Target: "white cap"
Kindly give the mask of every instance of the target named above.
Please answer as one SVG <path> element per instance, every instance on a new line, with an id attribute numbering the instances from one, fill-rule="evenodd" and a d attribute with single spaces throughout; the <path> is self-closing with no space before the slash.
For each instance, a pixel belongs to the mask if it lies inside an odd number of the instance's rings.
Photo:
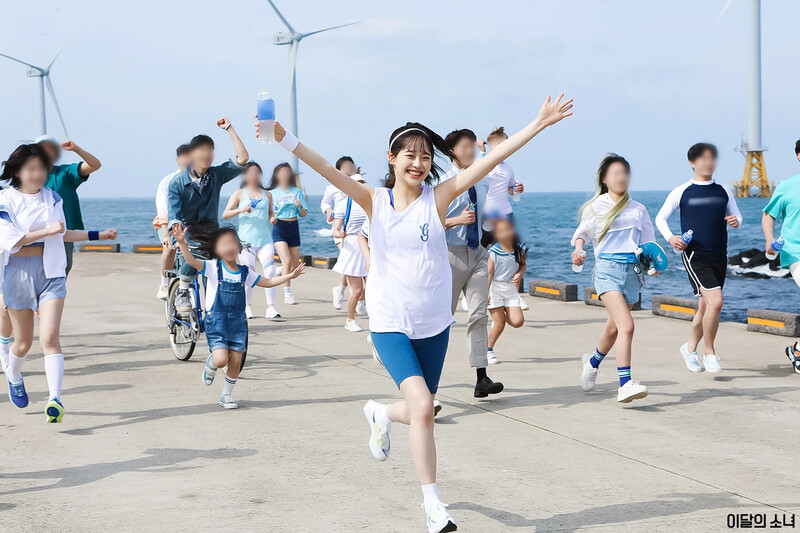
<path id="1" fill-rule="evenodd" d="M 365 182 L 366 181 L 364 177 L 361 174 L 357 173 L 350 176 L 353 180 L 361 182 Z"/>
<path id="2" fill-rule="evenodd" d="M 54 144 L 58 146 L 60 146 L 57 140 L 53 137 L 49 135 L 40 135 L 33 141 L 37 144 L 45 142 L 49 142 Z"/>

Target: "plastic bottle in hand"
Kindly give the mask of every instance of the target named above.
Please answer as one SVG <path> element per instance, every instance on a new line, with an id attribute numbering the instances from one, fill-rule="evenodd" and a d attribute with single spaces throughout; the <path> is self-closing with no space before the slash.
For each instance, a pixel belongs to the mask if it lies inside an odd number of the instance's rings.
<path id="1" fill-rule="evenodd" d="M 519 184 L 519 182 L 515 180 L 515 187 L 514 192 L 512 196 L 513 201 L 515 202 L 519 202 L 521 197 L 521 193 L 516 190 L 516 188 Z"/>
<path id="2" fill-rule="evenodd" d="M 582 272 L 583 268 L 583 264 L 579 265 L 575 265 L 573 262 L 572 268 L 573 272 L 578 273 Z M 582 250 L 579 254 L 580 258 L 585 258 L 586 254 L 586 252 Z"/>
<path id="3" fill-rule="evenodd" d="M 778 254 L 784 246 L 785 241 L 782 236 L 777 237 L 779 238 L 773 240 L 771 244 L 771 248 L 776 253 L 772 254 L 766 253 L 766 257 L 771 261 L 777 258 Z"/>
<path id="4" fill-rule="evenodd" d="M 680 236 L 681 240 L 688 245 L 691 241 L 693 237 L 693 230 L 689 229 Z M 683 251 L 676 248 L 674 248 L 675 253 L 680 255 Z"/>
<path id="5" fill-rule="evenodd" d="M 257 112 L 257 116 L 259 123 L 259 127 L 258 142 L 265 144 L 273 143 L 274 139 L 275 103 L 271 96 L 269 91 L 263 90 L 258 93 Z"/>

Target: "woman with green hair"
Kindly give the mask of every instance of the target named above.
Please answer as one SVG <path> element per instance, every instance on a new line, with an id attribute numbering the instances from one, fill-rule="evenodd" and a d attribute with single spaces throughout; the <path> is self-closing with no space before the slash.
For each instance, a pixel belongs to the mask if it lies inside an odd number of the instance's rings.
<path id="1" fill-rule="evenodd" d="M 584 354 L 580 386 L 586 391 L 593 390 L 599 365 L 614 345 L 620 385 L 617 398 L 618 402 L 625 403 L 648 396 L 647 387 L 631 378 L 631 349 L 634 325 L 630 310 L 638 300 L 643 279 L 635 250 L 643 243 L 655 240 L 654 228 L 646 208 L 640 203 L 630 198 L 628 190 L 630 179 L 630 165 L 623 157 L 609 153 L 601 162 L 597 174 L 596 195 L 579 209 L 580 223 L 573 236 L 571 242 L 575 249 L 572 255 L 573 264 L 582 265 L 585 259 L 584 245 L 591 241 L 595 257 L 593 280 L 596 292 L 610 316 L 593 354 Z"/>

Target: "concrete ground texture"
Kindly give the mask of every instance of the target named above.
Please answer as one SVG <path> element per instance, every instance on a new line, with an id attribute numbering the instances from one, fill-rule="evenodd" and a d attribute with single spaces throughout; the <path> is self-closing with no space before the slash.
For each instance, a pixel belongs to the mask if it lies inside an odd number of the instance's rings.
<path id="1" fill-rule="evenodd" d="M 233 394 L 242 407 L 225 411 L 218 404 L 223 377 L 207 388 L 200 381 L 207 350 L 203 342 L 190 362 L 177 361 L 169 350 L 162 302 L 155 299 L 159 273 L 157 256 L 81 253 L 70 279 L 61 336 L 67 364 L 62 398 L 67 412 L 61 425 L 44 423 L 47 388 L 37 343 L 23 369 L 32 403 L 17 410 L 4 394 L 0 400 L 0 531 L 119 532 L 280 532 L 425 531 L 422 497 L 411 461 L 407 427 L 393 426 L 391 459 L 382 464 L 373 459 L 367 447 L 369 430 L 361 411 L 366 399 L 389 402 L 400 396 L 384 369 L 372 359 L 366 340 L 367 319 L 360 319 L 363 334 L 344 330 L 345 312 L 333 309 L 329 297 L 339 275 L 314 268 L 294 283 L 297 306 L 278 305 L 283 320 L 251 320 L 249 361 Z M 485 401 L 473 399 L 474 371 L 467 366 L 465 313 L 457 311 L 438 397 L 445 405 L 436 423 L 440 491 L 461 531 L 490 532 L 608 531 L 612 532 L 727 531 L 728 514 L 766 514 L 769 520 L 800 512 L 800 474 L 794 454 L 800 441 L 800 376 L 792 371 L 782 351 L 791 339 L 746 331 L 744 324 L 723 323 L 717 345 L 724 372 L 690 374 L 677 351 L 688 335 L 689 323 L 636 312 L 632 376 L 650 387 L 649 397 L 624 406 L 616 403 L 617 377 L 612 353 L 602 365 L 595 392 L 584 393 L 579 386 L 580 354 L 591 351 L 607 317 L 603 308 L 526 297 L 532 307 L 521 330 L 507 329 L 495 349 L 502 363 L 489 369 L 491 378 L 505 383 L 506 391 Z M 255 291 L 255 313 L 264 313 L 264 293 Z"/>

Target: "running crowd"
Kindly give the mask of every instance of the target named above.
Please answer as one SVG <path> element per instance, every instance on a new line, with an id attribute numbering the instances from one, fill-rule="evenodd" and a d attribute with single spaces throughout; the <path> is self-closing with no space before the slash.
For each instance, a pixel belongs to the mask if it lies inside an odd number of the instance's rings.
<path id="1" fill-rule="evenodd" d="M 526 249 L 515 228 L 512 203 L 525 189 L 505 160 L 547 128 L 572 115 L 572 100 L 554 99 L 547 97 L 535 119 L 510 137 L 500 127 L 481 140 L 469 129 L 456 129 L 443 138 L 422 124 L 410 122 L 392 132 L 387 143 L 388 173 L 382 187 L 371 187 L 350 155 L 331 164 L 276 122 L 275 140 L 329 182 L 320 207 L 331 225 L 339 257 L 334 269 L 341 277 L 332 291 L 332 306 L 342 310 L 348 288 L 345 330 L 359 333 L 358 316 L 369 315 L 369 340 L 375 359 L 384 365 L 403 397 L 389 406 L 369 400 L 362 409 L 370 428 L 369 449 L 379 462 L 388 459 L 392 424 L 408 425 L 411 454 L 422 489 L 428 532 L 439 533 L 458 529 L 438 493 L 433 419 L 442 406 L 435 399 L 458 303 L 467 311 L 467 355 L 476 373 L 475 398 L 501 393 L 504 385 L 487 376 L 487 367 L 500 361 L 493 350 L 506 325 L 522 327 L 526 305 L 518 293 L 526 267 Z M 307 216 L 307 199 L 290 164 L 276 165 L 267 188 L 262 185 L 262 169 L 250 156 L 230 122 L 224 117 L 216 123 L 230 135 L 236 157 L 214 167 L 214 141 L 202 134 L 176 149 L 178 169 L 162 179 L 157 189 L 154 225 L 162 245 L 160 299 L 173 298 L 177 314 L 193 311 L 191 284 L 198 274 L 205 278 L 206 335 L 210 352 L 203 369 L 203 383 L 211 385 L 219 368 L 226 368 L 220 404 L 227 409 L 238 407 L 232 396 L 247 348 L 247 320 L 253 317 L 253 288 L 264 287 L 267 319 L 281 316 L 275 305 L 275 287 L 284 286 L 284 305 L 295 305 L 290 282 L 301 275 L 299 219 Z M 699 303 L 688 339 L 678 350 L 691 372 L 721 372 L 715 344 L 727 267 L 727 230 L 743 223 L 731 189 L 713 180 L 718 152 L 712 144 L 698 143 L 687 151 L 694 177 L 671 191 L 653 224 L 645 207 L 629 196 L 631 167 L 623 157 L 610 153 L 598 167 L 595 196 L 581 208 L 572 241 L 574 265 L 582 265 L 590 242 L 595 256 L 594 285 L 609 317 L 592 353 L 583 355 L 580 384 L 587 391 L 594 387 L 599 365 L 614 346 L 619 382 L 617 401 L 625 403 L 647 396 L 647 387 L 631 378 L 632 309 L 645 278 L 638 251 L 644 243 L 655 242 L 655 227 L 680 255 Z M 75 241 L 117 238 L 115 229 L 85 231 L 76 189 L 101 167 L 98 159 L 69 140 L 62 144 L 47 136 L 17 147 L 3 164 L 0 197 L 0 257 L 3 266 L 0 356 L 12 403 L 20 408 L 29 405 L 21 370 L 32 343 L 36 315 L 50 396 L 45 408 L 48 422 L 61 422 L 65 410 L 60 398 L 64 367 L 59 328 Z M 800 287 L 800 178 L 800 174 L 780 183 L 763 213 L 766 254 L 779 254 Z M 222 219 L 238 218 L 238 228 L 219 224 L 221 186 L 242 174 L 241 186 L 224 207 Z M 800 374 L 800 342 L 785 349 L 794 369 Z M 61 150 L 74 151 L 83 162 L 56 166 Z M 677 209 L 680 213 L 680 234 L 674 234 L 668 220 Z M 438 153 L 452 161 L 446 172 L 433 159 Z M 171 284 L 166 272 L 176 266 L 176 248 L 178 282 Z M 774 224 L 783 218 L 781 239 L 775 239 Z M 800 161 L 800 140 L 794 151 Z M 276 251 L 282 268 L 274 266 Z"/>

